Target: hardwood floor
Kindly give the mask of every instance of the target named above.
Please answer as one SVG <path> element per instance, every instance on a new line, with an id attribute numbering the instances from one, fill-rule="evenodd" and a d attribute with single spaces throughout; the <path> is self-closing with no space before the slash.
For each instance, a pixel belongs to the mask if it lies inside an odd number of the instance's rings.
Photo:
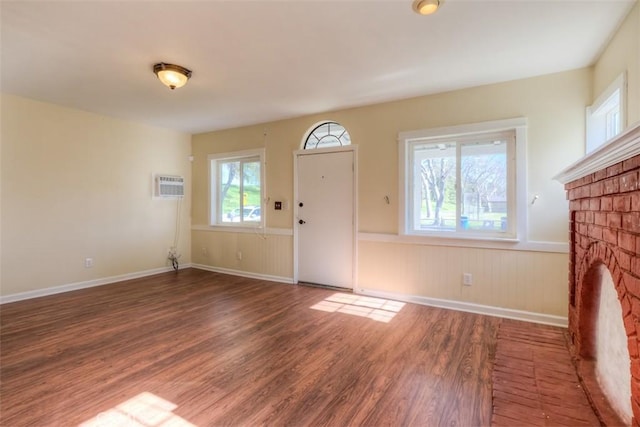
<path id="1" fill-rule="evenodd" d="M 131 281 L 4 305 L 0 308 L 0 422 L 1 426 L 139 425 L 154 426 L 263 425 L 290 426 L 321 425 L 334 426 L 433 425 L 468 426 L 491 424 L 491 366 L 500 319 L 410 304 L 380 308 L 364 318 L 374 300 L 340 302 L 334 290 L 279 284 L 190 269 Z"/>

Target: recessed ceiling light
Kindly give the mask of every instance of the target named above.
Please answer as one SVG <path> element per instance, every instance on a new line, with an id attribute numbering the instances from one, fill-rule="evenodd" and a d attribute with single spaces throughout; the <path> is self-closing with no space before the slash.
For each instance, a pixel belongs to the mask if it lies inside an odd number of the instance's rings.
<path id="1" fill-rule="evenodd" d="M 413 5 L 413 10 L 417 13 L 421 15 L 429 15 L 435 13 L 440 5 L 440 0 L 414 0 Z"/>

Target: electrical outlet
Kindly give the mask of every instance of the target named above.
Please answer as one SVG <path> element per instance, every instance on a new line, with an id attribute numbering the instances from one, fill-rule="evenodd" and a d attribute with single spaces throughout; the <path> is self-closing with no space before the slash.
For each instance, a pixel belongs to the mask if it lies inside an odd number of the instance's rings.
<path id="1" fill-rule="evenodd" d="M 242 253 L 241 251 L 237 251 L 236 258 L 237 256 L 237 260 L 242 260 Z"/>
<path id="2" fill-rule="evenodd" d="M 463 285 L 467 286 L 471 286 L 473 282 L 473 277 L 471 273 L 463 273 L 462 282 Z"/>
<path id="3" fill-rule="evenodd" d="M 85 258 L 84 264 L 85 268 L 92 268 L 93 266 L 93 258 Z"/>
<path id="4" fill-rule="evenodd" d="M 201 251 L 203 256 L 208 256 L 208 248 L 206 247 L 202 247 Z"/>

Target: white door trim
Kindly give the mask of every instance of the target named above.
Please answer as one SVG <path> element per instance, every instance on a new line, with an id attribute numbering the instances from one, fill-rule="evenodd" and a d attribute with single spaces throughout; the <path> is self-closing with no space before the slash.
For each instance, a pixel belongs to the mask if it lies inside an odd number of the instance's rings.
<path id="1" fill-rule="evenodd" d="M 299 229 L 298 218 L 299 212 L 298 200 L 299 196 L 298 191 L 298 156 L 319 155 L 329 153 L 351 151 L 353 154 L 353 213 L 353 240 L 352 284 L 351 289 L 356 290 L 358 274 L 358 260 L 357 256 L 358 238 L 357 240 L 358 228 L 358 145 L 349 145 L 349 146 L 335 147 L 306 150 L 297 150 L 293 152 L 293 227 L 293 283 L 297 284 L 299 275 L 298 264 L 299 255 L 298 252 L 299 248 L 298 243 Z"/>

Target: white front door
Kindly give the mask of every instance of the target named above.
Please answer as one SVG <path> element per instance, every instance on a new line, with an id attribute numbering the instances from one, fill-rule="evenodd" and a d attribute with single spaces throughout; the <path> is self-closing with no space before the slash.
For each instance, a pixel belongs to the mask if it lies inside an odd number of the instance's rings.
<path id="1" fill-rule="evenodd" d="M 295 225 L 297 240 L 297 277 L 298 281 L 353 289 L 354 257 L 354 227 L 355 222 L 354 211 L 354 149 L 342 149 L 337 151 L 316 150 L 300 152 L 296 155 L 297 183 L 295 214 Z"/>

